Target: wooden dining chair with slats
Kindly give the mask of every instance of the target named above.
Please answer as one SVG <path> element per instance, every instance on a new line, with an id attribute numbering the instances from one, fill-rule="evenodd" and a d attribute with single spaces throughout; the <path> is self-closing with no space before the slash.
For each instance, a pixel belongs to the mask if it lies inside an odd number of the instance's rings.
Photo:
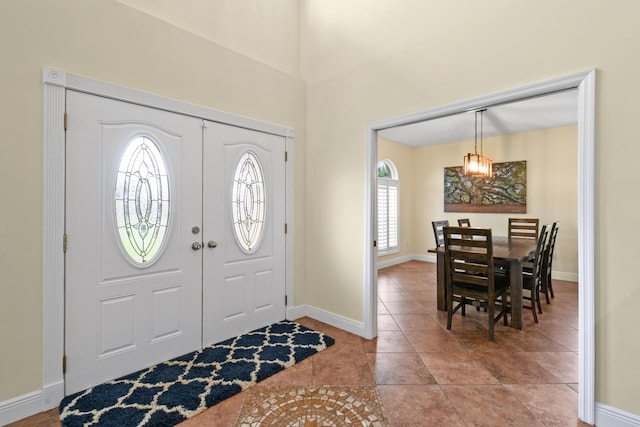
<path id="1" fill-rule="evenodd" d="M 530 270 L 523 270 L 522 285 L 524 290 L 529 290 L 528 296 L 523 294 L 523 299 L 530 301 L 530 306 L 523 305 L 524 308 L 531 308 L 535 323 L 539 323 L 537 312 L 542 313 L 542 307 L 540 301 L 540 295 L 543 284 L 543 266 L 545 255 L 546 243 L 548 234 L 547 225 L 543 225 L 537 243 L 532 265 Z"/>
<path id="2" fill-rule="evenodd" d="M 443 227 L 448 226 L 449 226 L 449 221 L 447 220 L 441 220 L 437 221 L 432 221 L 432 225 L 434 234 L 435 242 L 437 247 L 442 247 L 444 244 L 444 240 Z"/>
<path id="3" fill-rule="evenodd" d="M 537 240 L 539 232 L 539 218 L 508 218 L 508 235 L 509 239 L 513 238 Z M 534 258 L 529 258 L 527 261 L 531 262 Z"/>
<path id="4" fill-rule="evenodd" d="M 538 218 L 508 218 L 508 238 L 521 238 L 532 239 L 536 240 L 538 238 L 539 230 L 539 222 L 540 222 Z"/>
<path id="5" fill-rule="evenodd" d="M 445 287 L 447 315 L 447 329 L 451 331 L 453 314 L 459 310 L 465 315 L 465 305 L 470 304 L 480 307 L 486 307 L 488 312 L 489 342 L 494 340 L 494 325 L 501 318 L 508 324 L 507 316 L 509 309 L 506 303 L 507 299 L 508 281 L 503 278 L 495 279 L 494 272 L 492 230 L 487 228 L 457 227 L 444 227 L 445 273 Z"/>
<path id="6" fill-rule="evenodd" d="M 542 280 L 542 286 L 541 290 L 545 295 L 546 303 L 550 304 L 550 297 L 554 298 L 552 282 L 552 265 L 554 253 L 554 249 L 559 227 L 559 222 L 555 221 L 552 225 L 551 230 L 547 239 L 547 243 L 543 261 L 542 272 L 543 275 Z"/>

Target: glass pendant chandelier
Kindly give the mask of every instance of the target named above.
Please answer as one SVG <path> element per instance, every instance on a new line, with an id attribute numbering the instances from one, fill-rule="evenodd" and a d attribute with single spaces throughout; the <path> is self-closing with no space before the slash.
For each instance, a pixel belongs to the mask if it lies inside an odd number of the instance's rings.
<path id="1" fill-rule="evenodd" d="M 492 177 L 492 160 L 487 157 L 483 156 L 482 147 L 483 149 L 483 114 L 487 109 L 484 109 L 475 111 L 475 146 L 474 153 L 468 153 L 464 158 L 464 175 L 488 178 Z M 480 136 L 481 150 L 480 154 L 477 153 L 478 131 L 478 114 L 480 114 Z"/>

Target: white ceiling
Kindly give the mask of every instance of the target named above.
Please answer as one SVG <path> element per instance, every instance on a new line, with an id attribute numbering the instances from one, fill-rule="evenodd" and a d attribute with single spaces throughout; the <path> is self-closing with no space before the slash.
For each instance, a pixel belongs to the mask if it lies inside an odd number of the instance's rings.
<path id="1" fill-rule="evenodd" d="M 577 123 L 577 89 L 558 93 L 490 107 L 484 112 L 483 127 L 483 137 L 488 137 L 563 126 Z M 378 136 L 385 139 L 408 146 L 415 147 L 461 141 L 473 140 L 475 136 L 475 115 L 473 111 L 391 128 L 378 131 Z M 478 116 L 478 140 L 480 137 L 480 116 Z"/>

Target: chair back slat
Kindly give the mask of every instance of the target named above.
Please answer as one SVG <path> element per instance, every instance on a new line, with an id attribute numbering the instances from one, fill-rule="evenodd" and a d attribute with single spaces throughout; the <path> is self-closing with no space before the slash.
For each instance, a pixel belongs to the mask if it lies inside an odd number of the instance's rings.
<path id="1" fill-rule="evenodd" d="M 467 263 L 477 263 L 482 264 L 485 262 L 486 254 L 478 249 L 473 249 L 475 248 L 471 246 L 465 247 L 460 247 L 459 249 L 455 246 L 450 246 L 450 254 L 453 259 L 458 260 L 462 260 Z M 476 251 L 478 252 L 471 252 Z"/>

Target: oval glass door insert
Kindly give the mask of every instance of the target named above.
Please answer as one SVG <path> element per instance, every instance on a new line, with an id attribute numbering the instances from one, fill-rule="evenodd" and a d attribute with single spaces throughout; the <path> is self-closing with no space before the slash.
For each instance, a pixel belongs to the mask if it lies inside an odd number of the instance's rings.
<path id="1" fill-rule="evenodd" d="M 170 211 L 170 191 L 169 178 L 165 161 L 156 144 L 148 136 L 139 136 L 130 141 L 121 158 L 117 172 L 114 201 L 117 232 L 123 252 L 132 263 L 137 266 L 149 266 L 158 258 L 164 245 L 169 225 Z"/>
<path id="2" fill-rule="evenodd" d="M 260 162 L 255 154 L 249 151 L 241 156 L 234 173 L 231 204 L 233 225 L 236 239 L 242 250 L 246 253 L 253 253 L 258 249 L 263 236 L 266 211 L 265 207 L 266 203 L 264 175 Z"/>

